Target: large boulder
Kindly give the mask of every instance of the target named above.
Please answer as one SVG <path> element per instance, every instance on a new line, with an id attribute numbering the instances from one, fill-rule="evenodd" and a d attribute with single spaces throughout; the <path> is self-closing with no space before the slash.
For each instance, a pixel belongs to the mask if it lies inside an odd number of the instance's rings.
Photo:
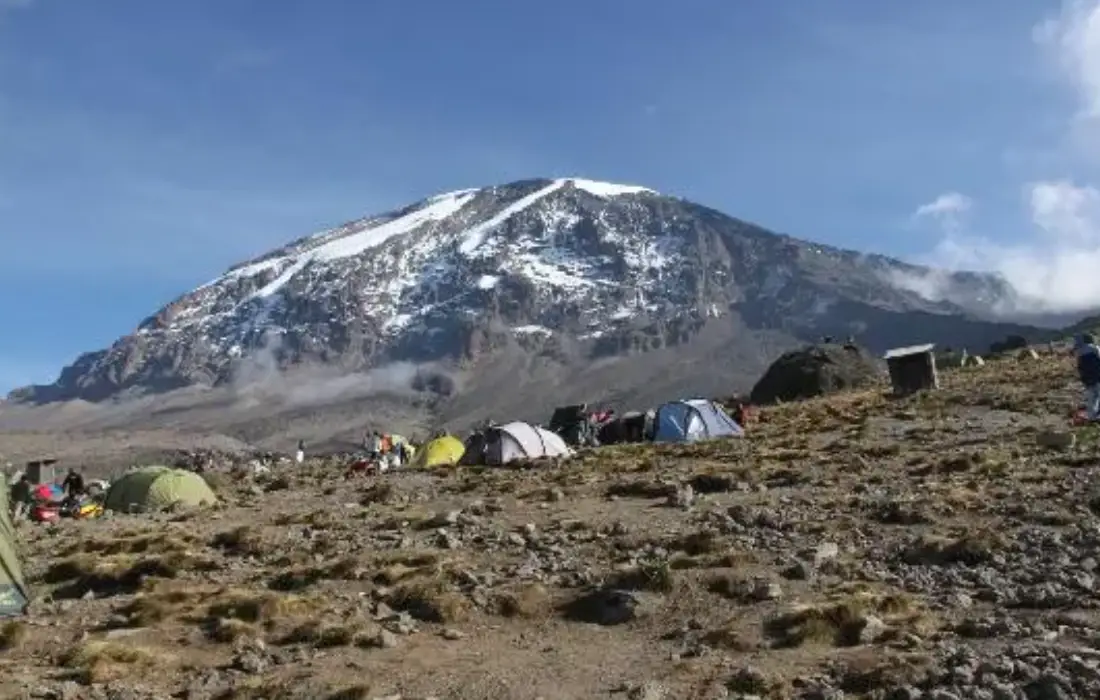
<path id="1" fill-rule="evenodd" d="M 812 345 L 785 353 L 774 362 L 752 389 L 751 400 L 753 404 L 769 404 L 809 398 L 848 389 L 869 387 L 879 383 L 884 373 L 884 368 L 880 361 L 865 350 L 853 344 L 828 344 Z"/>

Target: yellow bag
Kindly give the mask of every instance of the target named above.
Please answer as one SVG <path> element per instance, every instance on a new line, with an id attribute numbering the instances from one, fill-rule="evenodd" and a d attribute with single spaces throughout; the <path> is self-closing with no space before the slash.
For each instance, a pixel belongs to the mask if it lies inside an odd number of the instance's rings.
<path id="1" fill-rule="evenodd" d="M 81 505 L 77 510 L 75 517 L 83 519 L 86 518 L 93 518 L 102 515 L 103 511 L 102 505 L 93 501 Z"/>

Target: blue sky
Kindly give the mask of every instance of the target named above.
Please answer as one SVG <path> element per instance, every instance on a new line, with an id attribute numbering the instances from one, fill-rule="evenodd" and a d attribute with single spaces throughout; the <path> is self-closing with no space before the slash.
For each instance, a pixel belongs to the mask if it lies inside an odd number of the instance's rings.
<path id="1" fill-rule="evenodd" d="M 48 381 L 80 352 L 105 346 L 166 302 L 244 259 L 312 231 L 441 191 L 529 177 L 571 175 L 651 186 L 797 236 L 914 259 L 974 264 L 1028 277 L 1039 263 L 1052 266 L 1043 278 L 1022 280 L 1059 299 L 1100 294 L 1100 287 L 1062 289 L 1067 255 L 1096 254 L 1100 192 L 1089 186 L 1100 150 L 1093 126 L 1100 100 L 1100 21 L 1089 23 L 1094 4 L 1003 0 L 892 2 L 872 1 L 568 0 L 546 3 L 513 0 L 372 2 L 338 0 L 0 0 L 0 314 L 5 332 L 0 348 L 0 391 L 31 381 Z"/>

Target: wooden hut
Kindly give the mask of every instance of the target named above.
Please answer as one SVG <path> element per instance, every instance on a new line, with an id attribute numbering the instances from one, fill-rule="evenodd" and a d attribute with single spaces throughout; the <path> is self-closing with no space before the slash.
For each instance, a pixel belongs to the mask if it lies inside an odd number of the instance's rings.
<path id="1" fill-rule="evenodd" d="M 57 461 L 56 459 L 42 459 L 28 462 L 25 467 L 24 473 L 32 484 L 44 484 L 53 483 L 56 477 L 55 468 Z"/>
<path id="2" fill-rule="evenodd" d="M 885 356 L 894 393 L 902 396 L 928 389 L 937 389 L 939 385 L 933 343 L 892 349 L 885 354 Z"/>

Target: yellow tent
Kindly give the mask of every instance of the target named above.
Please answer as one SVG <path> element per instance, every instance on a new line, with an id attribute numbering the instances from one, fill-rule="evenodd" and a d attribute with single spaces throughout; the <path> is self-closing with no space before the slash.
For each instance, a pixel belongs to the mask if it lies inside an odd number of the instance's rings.
<path id="1" fill-rule="evenodd" d="M 435 439 L 423 445 L 409 466 L 414 468 L 429 469 L 445 466 L 452 466 L 458 463 L 465 451 L 463 442 L 450 435 L 446 435 Z"/>

